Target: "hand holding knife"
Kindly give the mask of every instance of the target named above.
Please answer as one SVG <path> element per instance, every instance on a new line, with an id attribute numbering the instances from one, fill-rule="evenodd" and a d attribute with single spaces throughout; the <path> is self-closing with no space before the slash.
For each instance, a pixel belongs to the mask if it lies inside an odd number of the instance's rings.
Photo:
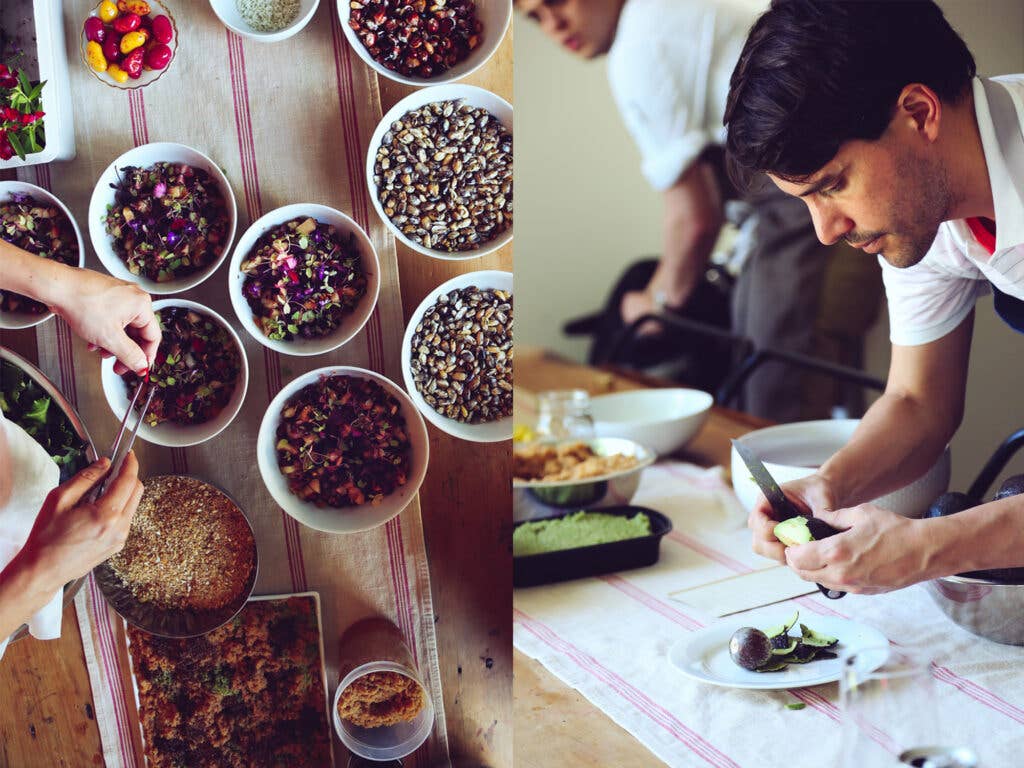
<path id="1" fill-rule="evenodd" d="M 803 515 L 801 511 L 787 498 L 765 467 L 761 460 L 746 446 L 737 440 L 732 440 L 732 444 L 750 472 L 754 480 L 768 501 L 773 511 L 775 519 L 779 522 Z M 821 539 L 841 532 L 818 518 L 811 518 L 814 522 L 813 531 L 814 539 Z M 818 588 L 828 599 L 838 599 L 844 596 L 846 592 L 827 588 L 819 583 Z"/>

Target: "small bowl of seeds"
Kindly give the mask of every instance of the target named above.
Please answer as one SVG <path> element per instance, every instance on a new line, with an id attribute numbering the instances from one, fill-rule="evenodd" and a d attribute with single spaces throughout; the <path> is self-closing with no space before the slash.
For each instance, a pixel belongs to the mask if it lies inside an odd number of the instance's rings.
<path id="1" fill-rule="evenodd" d="M 440 285 L 424 298 L 411 317 L 404 336 L 402 364 L 404 382 L 413 402 L 426 419 L 443 431 L 461 439 L 477 442 L 494 442 L 511 439 L 513 396 L 513 273 L 498 271 L 477 271 L 461 275 Z"/>
<path id="2" fill-rule="evenodd" d="M 237 34 L 259 42 L 278 42 L 289 38 L 301 31 L 310 21 L 318 8 L 319 0 L 210 0 L 210 6 L 223 25 Z"/>
<path id="3" fill-rule="evenodd" d="M 338 0 L 339 19 L 348 41 L 361 58 L 380 75 L 401 83 L 418 87 L 448 83 L 467 76 L 485 64 L 499 47 L 511 20 L 513 0 L 342 0 Z"/>
<path id="4" fill-rule="evenodd" d="M 461 260 L 486 255 L 509 243 L 513 235 L 513 172 L 512 107 L 507 101 L 484 89 L 461 85 L 444 85 L 419 90 L 398 102 L 382 119 L 370 140 L 366 169 L 368 188 L 378 215 L 401 242 L 419 253 L 439 259 Z"/>

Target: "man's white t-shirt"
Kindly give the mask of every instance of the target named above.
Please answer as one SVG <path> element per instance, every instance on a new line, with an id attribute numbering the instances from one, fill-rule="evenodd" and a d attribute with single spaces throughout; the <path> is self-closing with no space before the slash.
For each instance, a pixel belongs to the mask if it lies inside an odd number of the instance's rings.
<path id="1" fill-rule="evenodd" d="M 642 155 L 642 173 L 652 186 L 660 192 L 672 186 L 708 144 L 724 142 L 725 132 L 722 123 L 731 75 L 756 16 L 710 0 L 627 0 L 620 16 L 615 39 L 608 56 L 608 77 L 619 110 Z"/>
<path id="2" fill-rule="evenodd" d="M 976 239 L 965 220 L 943 222 L 928 253 L 917 265 L 903 269 L 893 267 L 880 257 L 888 300 L 892 344 L 914 346 L 937 340 L 955 329 L 972 310 L 977 299 L 988 291 L 989 283 L 1010 296 L 1024 300 L 1024 174 L 1009 170 L 997 139 L 986 93 L 980 80 L 976 78 L 973 87 L 975 110 L 993 196 L 996 226 L 995 251 L 991 255 Z M 1024 74 L 991 78 L 1006 87 L 1012 98 L 1017 120 L 1012 128 L 1019 132 L 1024 124 Z"/>

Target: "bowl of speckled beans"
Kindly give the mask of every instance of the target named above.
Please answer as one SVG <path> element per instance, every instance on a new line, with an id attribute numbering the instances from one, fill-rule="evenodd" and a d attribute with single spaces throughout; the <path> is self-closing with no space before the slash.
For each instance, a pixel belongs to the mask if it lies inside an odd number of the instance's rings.
<path id="1" fill-rule="evenodd" d="M 245 37 L 261 42 L 271 43 L 288 39 L 303 29 L 310 21 L 318 8 L 319 0 L 210 0 L 210 6 L 222 23 L 229 29 Z"/>

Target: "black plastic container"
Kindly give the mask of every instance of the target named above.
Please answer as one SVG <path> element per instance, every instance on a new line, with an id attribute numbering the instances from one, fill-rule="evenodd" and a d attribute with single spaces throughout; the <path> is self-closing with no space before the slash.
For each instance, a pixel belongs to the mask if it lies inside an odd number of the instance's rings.
<path id="1" fill-rule="evenodd" d="M 591 510 L 598 513 L 627 517 L 642 513 L 650 519 L 652 532 L 647 536 L 608 543 L 513 558 L 513 586 L 526 587 L 615 572 L 652 565 L 659 560 L 661 538 L 672 530 L 672 523 L 665 515 L 645 507 L 631 506 L 618 506 Z M 525 523 L 562 518 L 572 512 L 518 523 L 516 527 Z"/>

